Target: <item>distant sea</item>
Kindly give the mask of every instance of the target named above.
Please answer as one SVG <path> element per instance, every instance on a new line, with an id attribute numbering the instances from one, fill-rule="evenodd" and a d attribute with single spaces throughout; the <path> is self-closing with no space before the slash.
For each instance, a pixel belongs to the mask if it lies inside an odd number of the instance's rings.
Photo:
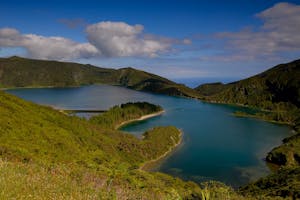
<path id="1" fill-rule="evenodd" d="M 177 82 L 178 83 L 184 84 L 189 87 L 194 88 L 200 85 L 200 84 L 211 83 L 217 82 L 228 83 L 240 80 L 243 78 L 231 77 L 222 78 L 218 77 L 211 77 L 207 78 L 200 77 L 196 78 L 174 78 L 170 80 Z"/>

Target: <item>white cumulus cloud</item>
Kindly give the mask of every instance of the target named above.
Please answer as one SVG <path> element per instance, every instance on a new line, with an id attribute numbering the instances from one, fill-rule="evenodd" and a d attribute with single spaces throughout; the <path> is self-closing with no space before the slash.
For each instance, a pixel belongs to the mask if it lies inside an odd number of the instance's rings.
<path id="1" fill-rule="evenodd" d="M 96 48 L 92 45 L 88 43 L 78 43 L 68 39 L 61 37 L 45 37 L 37 35 L 31 34 L 26 34 L 28 35 L 23 35 L 22 46 L 26 48 L 31 56 L 35 58 L 49 59 L 53 59 L 66 60 L 79 58 L 86 57 L 90 57 L 95 56 L 98 52 Z"/>
<path id="2" fill-rule="evenodd" d="M 295 4 L 287 3 L 279 3 L 274 5 L 274 6 L 259 13 L 255 16 L 263 21 L 263 25 L 257 29 L 245 28 L 238 32 L 228 32 L 218 33 L 217 37 L 222 39 L 226 41 L 226 49 L 229 50 L 239 58 L 243 57 L 248 58 L 250 57 L 254 59 L 259 58 L 276 56 L 282 52 L 293 52 L 300 51 L 300 6 Z"/>
<path id="3" fill-rule="evenodd" d="M 18 30 L 11 28 L 4 28 L 0 29 L 0 47 L 21 47 L 25 49 L 30 57 L 35 58 L 46 59 L 69 60 L 82 58 L 99 57 L 117 57 L 134 56 L 155 57 L 170 50 L 171 50 L 172 45 L 181 44 L 189 44 L 192 42 L 186 38 L 183 42 L 179 42 L 180 40 L 152 35 L 143 33 L 144 27 L 141 25 L 130 25 L 123 22 L 109 22 L 101 22 L 89 25 L 86 28 L 86 34 L 88 42 L 82 43 L 76 42 L 70 39 L 62 37 L 47 37 L 35 34 L 21 34 Z"/>
<path id="4" fill-rule="evenodd" d="M 16 29 L 10 28 L 3 28 L 1 29 L 0 30 L 0 46 L 6 46 L 10 47 L 17 46 L 19 45 L 22 38 L 20 34 Z"/>
<path id="5" fill-rule="evenodd" d="M 102 55 L 111 57 L 118 56 L 116 57 L 125 56 L 145 56 L 154 57 L 163 52 L 167 51 L 171 47 L 172 43 L 168 41 L 161 41 L 160 39 L 153 37 L 147 37 L 143 33 L 144 27 L 141 25 L 129 25 L 123 22 L 111 22 L 102 22 L 91 25 L 88 26 L 86 30 L 88 40 L 92 44 L 102 53 Z"/>
<path id="6" fill-rule="evenodd" d="M 88 43 L 78 43 L 66 38 L 60 37 L 46 37 L 38 35 L 32 34 L 20 34 L 16 29 L 8 28 L 0 29 L 0 47 L 22 47 L 26 49 L 30 57 L 35 58 L 46 59 L 50 59 L 67 60 L 85 57 L 89 57 L 97 55 L 98 53 L 97 49 L 92 45 Z"/>

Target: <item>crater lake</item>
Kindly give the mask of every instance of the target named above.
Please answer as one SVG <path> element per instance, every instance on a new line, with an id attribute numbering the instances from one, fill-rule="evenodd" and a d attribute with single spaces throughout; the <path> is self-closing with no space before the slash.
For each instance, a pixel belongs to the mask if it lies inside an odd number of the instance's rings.
<path id="1" fill-rule="evenodd" d="M 237 187 L 270 173 L 270 171 L 264 160 L 265 156 L 271 149 L 280 144 L 282 139 L 288 136 L 292 135 L 292 130 L 287 126 L 270 123 L 251 118 L 240 118 L 233 116 L 232 112 L 239 111 L 249 111 L 248 108 L 226 105 L 205 103 L 198 100 L 160 95 L 136 91 L 121 87 L 105 85 L 94 85 L 72 88 L 37 88 L 11 89 L 6 91 L 27 100 L 37 103 L 51 106 L 55 108 L 66 109 L 105 110 L 115 105 L 128 102 L 146 101 L 150 103 L 161 105 L 164 109 L 165 113 L 159 116 L 142 121 L 132 123 L 121 128 L 121 130 L 134 134 L 138 137 L 148 129 L 157 126 L 173 125 L 183 131 L 183 142 L 174 152 L 155 165 L 152 170 L 162 172 L 188 180 L 199 182 L 210 180 L 214 180 L 221 181 L 234 187 Z M 79 117 L 89 117 L 90 114 L 81 113 Z"/>

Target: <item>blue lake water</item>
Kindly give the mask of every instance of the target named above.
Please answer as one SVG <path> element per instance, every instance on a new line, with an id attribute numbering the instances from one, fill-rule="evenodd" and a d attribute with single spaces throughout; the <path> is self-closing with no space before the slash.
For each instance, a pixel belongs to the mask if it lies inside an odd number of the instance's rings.
<path id="1" fill-rule="evenodd" d="M 136 135 L 141 135 L 146 130 L 155 126 L 168 125 L 173 125 L 181 129 L 184 133 L 182 145 L 174 152 L 160 163 L 154 170 L 163 172 L 189 180 L 199 182 L 207 180 L 216 180 L 221 181 L 236 187 L 244 184 L 270 173 L 270 172 L 263 159 L 272 148 L 280 144 L 283 138 L 291 135 L 290 127 L 270 123 L 250 118 L 238 118 L 233 116 L 232 113 L 237 110 L 247 110 L 247 108 L 243 108 L 232 106 L 205 103 L 197 100 L 159 95 L 136 91 L 116 86 L 98 85 L 73 88 L 49 88 L 27 89 L 16 89 L 6 91 L 27 100 L 41 104 L 48 105 L 59 108 L 72 109 L 107 109 L 114 105 L 128 102 L 143 101 L 161 105 L 166 111 L 163 115 L 139 122 L 133 123 L 122 128 L 124 130 Z"/>

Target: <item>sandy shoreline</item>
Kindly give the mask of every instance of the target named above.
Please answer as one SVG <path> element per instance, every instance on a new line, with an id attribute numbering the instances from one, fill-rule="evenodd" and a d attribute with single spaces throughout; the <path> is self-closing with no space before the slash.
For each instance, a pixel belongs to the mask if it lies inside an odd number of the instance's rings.
<path id="1" fill-rule="evenodd" d="M 150 118 L 158 116 L 164 113 L 165 111 L 164 110 L 154 113 L 146 115 L 144 115 L 139 118 L 125 121 L 117 125 L 116 125 L 115 129 L 118 129 L 125 125 L 130 123 L 132 122 L 145 120 Z"/>
<path id="2" fill-rule="evenodd" d="M 158 157 L 154 159 L 147 161 L 146 162 L 142 164 L 143 165 L 138 168 L 141 170 L 148 171 L 152 169 L 153 168 L 154 168 L 155 163 L 163 159 L 173 152 L 181 143 L 182 145 L 183 137 L 183 132 L 182 130 L 178 130 L 180 131 L 179 140 L 176 144 L 168 149 L 169 150 L 165 152 L 165 153 Z"/>

